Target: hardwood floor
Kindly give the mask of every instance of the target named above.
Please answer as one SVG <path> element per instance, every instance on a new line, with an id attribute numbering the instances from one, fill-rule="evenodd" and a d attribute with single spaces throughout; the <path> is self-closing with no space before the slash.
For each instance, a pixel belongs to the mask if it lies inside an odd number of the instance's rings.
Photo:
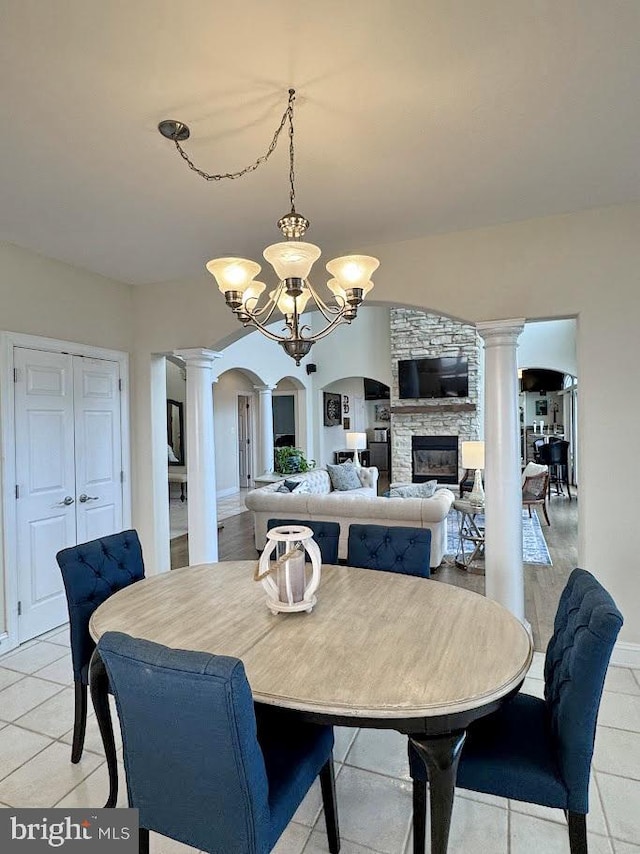
<path id="1" fill-rule="evenodd" d="M 535 650 L 544 651 L 553 631 L 553 621 L 561 592 L 571 571 L 577 564 L 577 540 L 578 508 L 574 490 L 574 496 L 572 502 L 565 496 L 553 496 L 549 502 L 550 528 L 542 522 L 542 528 L 552 560 L 553 566 L 524 565 L 525 590 L 525 614 L 532 627 Z M 223 520 L 224 527 L 219 533 L 219 560 L 243 559 L 252 560 L 258 557 L 255 547 L 251 512 L 246 512 Z M 436 580 L 452 584 L 484 594 L 484 576 L 468 573 L 452 564 L 444 563 L 432 576 Z M 188 565 L 188 534 L 171 541 L 171 569 Z"/>

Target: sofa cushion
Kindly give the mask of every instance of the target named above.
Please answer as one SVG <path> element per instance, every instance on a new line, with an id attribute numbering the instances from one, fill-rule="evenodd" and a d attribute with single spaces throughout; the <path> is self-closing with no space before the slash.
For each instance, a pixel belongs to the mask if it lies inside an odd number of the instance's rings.
<path id="1" fill-rule="evenodd" d="M 360 489 L 362 485 L 356 469 L 351 461 L 336 465 L 327 464 L 327 466 L 333 489 L 337 491 L 346 491 L 354 489 Z"/>
<path id="2" fill-rule="evenodd" d="M 412 497 L 423 498 L 428 498 L 434 496 L 437 486 L 437 480 L 433 480 L 422 483 L 418 483 L 389 488 L 389 497 L 412 498 Z"/>

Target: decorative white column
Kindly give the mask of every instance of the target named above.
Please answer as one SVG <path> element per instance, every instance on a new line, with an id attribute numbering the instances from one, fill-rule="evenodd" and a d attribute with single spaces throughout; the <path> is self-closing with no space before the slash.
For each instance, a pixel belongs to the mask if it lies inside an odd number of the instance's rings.
<path id="1" fill-rule="evenodd" d="M 521 482 L 517 366 L 516 353 L 518 338 L 524 327 L 524 319 L 480 322 L 477 328 L 485 343 L 485 592 L 487 596 L 501 603 L 525 624 L 524 609 L 524 586 L 522 552 L 522 491 Z"/>
<path id="2" fill-rule="evenodd" d="M 188 489 L 188 525 L 189 565 L 214 562 L 218 560 L 217 516 L 212 371 L 213 361 L 222 354 L 206 349 L 187 349 L 175 353 L 186 361 L 186 454 Z"/>
<path id="3" fill-rule="evenodd" d="M 259 395 L 259 424 L 260 434 L 259 457 L 259 468 L 262 474 L 269 474 L 273 472 L 274 468 L 274 443 L 273 420 L 273 405 L 272 392 L 275 386 L 254 386 Z"/>

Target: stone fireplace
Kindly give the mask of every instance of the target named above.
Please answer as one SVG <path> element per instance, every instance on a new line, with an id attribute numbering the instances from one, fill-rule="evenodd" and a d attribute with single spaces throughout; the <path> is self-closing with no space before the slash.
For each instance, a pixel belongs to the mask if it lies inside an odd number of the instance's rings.
<path id="1" fill-rule="evenodd" d="M 442 484 L 458 484 L 458 438 L 456 434 L 452 436 L 412 436 L 411 441 L 412 475 L 412 482 L 423 482 L 435 479 Z"/>
<path id="2" fill-rule="evenodd" d="M 390 432 L 392 459 L 391 480 L 395 482 L 424 481 L 436 478 L 440 483 L 458 484 L 462 475 L 460 464 L 460 442 L 479 438 L 482 413 L 480 392 L 481 384 L 481 343 L 475 327 L 446 317 L 405 308 L 391 308 L 390 313 L 390 337 L 392 362 L 391 413 L 391 428 Z M 468 398 L 423 399 L 400 399 L 398 384 L 398 361 L 404 359 L 466 355 L 468 362 Z M 429 448 L 415 448 L 415 440 L 432 439 L 441 445 Z"/>

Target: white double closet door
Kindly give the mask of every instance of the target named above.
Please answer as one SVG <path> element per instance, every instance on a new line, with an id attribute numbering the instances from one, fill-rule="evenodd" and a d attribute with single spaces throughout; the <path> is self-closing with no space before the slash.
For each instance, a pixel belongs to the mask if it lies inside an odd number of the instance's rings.
<path id="1" fill-rule="evenodd" d="M 55 555 L 61 549 L 122 530 L 123 504 L 119 364 L 114 361 L 16 347 L 14 351 L 15 393 L 17 544 L 19 615 L 18 625 L 19 641 L 23 642 L 65 622 L 69 618 L 61 575 Z"/>

